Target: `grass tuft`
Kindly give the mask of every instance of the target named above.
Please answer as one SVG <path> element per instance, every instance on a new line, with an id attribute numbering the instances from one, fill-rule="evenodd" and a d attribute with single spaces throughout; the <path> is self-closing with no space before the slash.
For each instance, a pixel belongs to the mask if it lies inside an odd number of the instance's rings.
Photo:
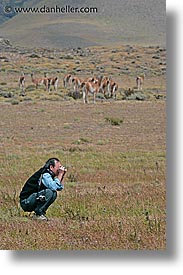
<path id="1" fill-rule="evenodd" d="M 123 123 L 123 119 L 116 118 L 112 117 L 106 117 L 105 120 L 106 121 L 110 123 L 110 124 L 114 126 L 118 126 L 122 124 L 120 123 Z"/>

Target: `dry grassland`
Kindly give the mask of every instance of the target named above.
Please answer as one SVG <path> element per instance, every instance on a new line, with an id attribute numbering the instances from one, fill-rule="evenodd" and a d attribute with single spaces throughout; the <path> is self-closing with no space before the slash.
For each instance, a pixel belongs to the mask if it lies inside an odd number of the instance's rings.
<path id="1" fill-rule="evenodd" d="M 165 50 L 158 47 L 135 47 L 123 46 L 115 49 L 109 48 L 93 48 L 76 52 L 62 51 L 51 52 L 40 50 L 35 51 L 36 57 L 30 57 L 31 52 L 9 52 L 5 51 L 1 53 L 0 98 L 0 148 L 1 152 L 0 181 L 0 226 L 1 230 L 0 243 L 0 249 L 29 250 L 52 249 L 65 250 L 98 249 L 102 250 L 131 249 L 165 250 L 166 246 L 166 137 L 165 66 Z M 49 222 L 36 222 L 20 209 L 18 199 L 19 193 L 26 179 L 51 156 L 57 156 L 68 168 L 65 188 L 48 211 Z M 111 75 L 120 85 L 116 101 L 99 97 L 96 104 L 91 103 L 84 105 L 81 99 L 74 100 L 63 86 L 61 78 L 68 72 L 81 76 L 87 76 L 101 74 Z M 37 91 L 31 83 L 29 74 L 33 71 L 40 76 L 46 71 L 49 75 L 57 74 L 60 80 L 58 92 L 48 94 L 41 86 Z M 147 77 L 143 90 L 140 95 L 142 100 L 136 100 L 126 97 L 124 92 L 130 88 L 135 88 L 135 75 L 146 70 Z M 18 77 L 22 69 L 25 73 L 27 78 L 25 95 L 23 97 L 18 87 Z"/>

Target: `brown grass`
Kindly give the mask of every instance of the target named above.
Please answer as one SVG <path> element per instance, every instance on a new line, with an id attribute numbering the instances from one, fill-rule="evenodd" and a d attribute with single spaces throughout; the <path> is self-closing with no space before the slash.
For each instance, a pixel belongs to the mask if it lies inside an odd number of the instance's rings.
<path id="1" fill-rule="evenodd" d="M 86 106 L 80 104 L 66 103 L 39 103 L 35 104 L 25 103 L 13 106 L 2 104 L 1 109 L 1 134 L 2 152 L 1 175 L 1 249 L 164 249 L 166 242 L 166 204 L 165 199 L 166 195 L 165 188 L 165 131 L 164 127 L 165 115 L 165 106 L 164 102 L 157 103 L 151 102 L 136 103 L 132 102 L 117 102 L 112 104 L 101 104 Z M 51 220 L 47 223 L 37 223 L 25 217 L 18 204 L 18 194 L 27 177 L 45 162 L 47 158 L 53 155 L 59 157 L 69 169 L 65 189 L 47 213 Z M 114 116 L 114 112 L 125 121 L 119 126 L 109 125 L 105 120 L 106 114 Z M 69 123 L 70 127 L 64 127 L 65 123 Z M 146 112 L 146 119 L 142 119 Z"/>
<path id="2" fill-rule="evenodd" d="M 166 105 L 164 97 L 158 100 L 153 96 L 154 91 L 159 94 L 165 95 L 165 80 L 156 59 L 152 59 L 151 68 L 154 74 L 148 76 L 144 93 L 149 95 L 148 100 L 143 101 L 129 100 L 122 100 L 123 94 L 118 94 L 117 101 L 98 99 L 96 104 L 83 105 L 82 99 L 74 100 L 67 97 L 67 92 L 60 83 L 58 94 L 45 94 L 44 89 L 40 88 L 36 91 L 33 87 L 26 91 L 26 96 L 22 97 L 15 81 L 21 66 L 26 66 L 27 73 L 38 68 L 40 76 L 45 68 L 45 58 L 39 58 L 39 62 L 24 55 L 23 60 L 17 62 L 13 61 L 13 55 L 7 54 L 10 63 L 3 63 L 2 72 L 0 79 L 1 91 L 14 93 L 14 97 L 7 98 L 1 95 L 0 122 L 0 141 L 1 145 L 0 186 L 0 226 L 1 230 L 0 243 L 0 249 L 28 249 L 32 250 L 43 249 L 108 249 L 139 249 L 162 250 L 166 248 Z M 51 156 L 57 156 L 68 168 L 65 188 L 47 212 L 49 222 L 36 222 L 20 209 L 18 199 L 19 193 L 26 179 Z M 135 70 L 132 63 L 129 74 L 119 74 L 111 68 L 114 63 L 106 63 L 106 70 L 119 80 L 120 88 L 134 85 Z M 136 55 L 141 55 L 141 67 L 157 49 L 153 48 L 137 48 Z M 66 65 L 70 68 L 78 57 L 74 57 L 65 63 L 54 64 L 55 59 L 50 61 L 51 74 L 56 67 L 63 66 L 63 71 L 60 76 L 64 75 Z M 113 55 L 113 60 L 117 60 L 119 56 L 125 53 L 123 47 L 119 53 L 113 52 L 108 48 L 104 52 L 102 61 L 110 57 L 109 53 Z M 83 74 L 88 75 L 90 67 L 82 66 Z M 91 48 L 96 57 L 101 53 L 100 49 Z M 81 59 L 88 64 L 90 57 Z M 11 81 L 5 85 L 8 75 Z M 121 80 L 125 81 L 124 87 Z M 161 50 L 159 54 L 165 54 Z"/>

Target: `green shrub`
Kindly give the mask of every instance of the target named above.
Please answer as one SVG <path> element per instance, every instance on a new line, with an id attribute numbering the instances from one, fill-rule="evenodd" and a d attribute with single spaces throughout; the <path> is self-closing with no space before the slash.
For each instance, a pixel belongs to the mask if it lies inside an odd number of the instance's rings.
<path id="1" fill-rule="evenodd" d="M 106 117 L 105 120 L 110 123 L 110 124 L 114 126 L 119 126 L 122 122 L 123 124 L 123 119 L 115 118 Z"/>

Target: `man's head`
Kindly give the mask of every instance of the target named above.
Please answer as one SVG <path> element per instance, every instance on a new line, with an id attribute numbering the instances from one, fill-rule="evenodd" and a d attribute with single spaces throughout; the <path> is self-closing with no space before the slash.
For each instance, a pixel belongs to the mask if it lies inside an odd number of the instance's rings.
<path id="1" fill-rule="evenodd" d="M 57 176 L 58 176 L 59 172 L 59 170 L 61 166 L 60 160 L 56 158 L 50 158 L 50 159 L 46 161 L 48 162 L 46 162 L 44 167 L 47 169 L 48 169 L 53 172 L 54 175 Z"/>

